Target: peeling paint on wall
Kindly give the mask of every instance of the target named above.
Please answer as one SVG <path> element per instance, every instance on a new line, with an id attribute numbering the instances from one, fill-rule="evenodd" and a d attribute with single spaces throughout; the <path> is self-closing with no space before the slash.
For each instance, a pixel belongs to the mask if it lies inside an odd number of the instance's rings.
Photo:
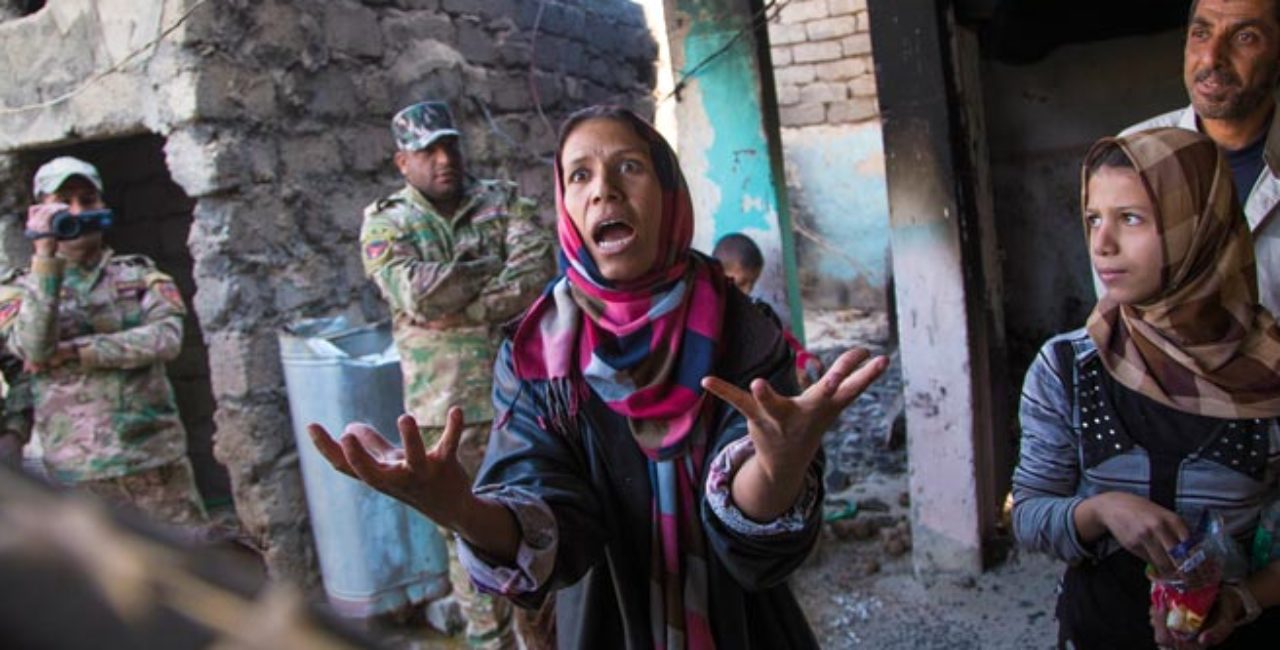
<path id="1" fill-rule="evenodd" d="M 685 90 L 685 102 L 691 109 L 683 114 L 681 153 L 690 182 L 698 220 L 694 245 L 707 252 L 724 235 L 741 232 L 753 238 L 765 253 L 766 265 L 754 293 L 772 306 L 780 314 L 790 314 L 788 295 L 795 295 L 794 289 L 789 290 L 784 251 L 785 238 L 780 230 L 777 206 L 780 200 L 768 154 L 768 140 L 762 124 L 758 73 L 752 68 L 753 55 L 742 51 L 750 42 L 744 38 Z M 700 62 L 721 49 L 736 32 L 711 22 L 694 22 L 684 40 L 685 61 Z M 702 83 L 713 74 L 714 83 Z"/>
<path id="2" fill-rule="evenodd" d="M 822 126 L 784 129 L 782 133 L 787 167 L 787 182 L 793 218 L 801 236 L 796 238 L 798 270 L 802 279 L 806 301 L 829 307 L 883 308 L 886 303 L 885 289 L 889 276 L 889 219 L 882 138 L 878 122 L 860 125 Z"/>

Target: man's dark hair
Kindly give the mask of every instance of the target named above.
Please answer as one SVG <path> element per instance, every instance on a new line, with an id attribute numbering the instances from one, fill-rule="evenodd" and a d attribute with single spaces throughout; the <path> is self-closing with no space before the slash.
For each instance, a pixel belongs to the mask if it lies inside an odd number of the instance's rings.
<path id="1" fill-rule="evenodd" d="M 1276 21 L 1280 25 L 1280 0 L 1271 0 L 1273 17 Z M 1196 10 L 1198 6 L 1199 0 L 1192 0 L 1188 15 L 1188 24 L 1194 18 Z"/>
<path id="2" fill-rule="evenodd" d="M 716 244 L 712 253 L 713 257 L 725 264 L 735 264 L 745 270 L 756 271 L 763 269 L 764 259 L 760 249 L 752 239 L 740 233 L 734 233 L 723 237 Z"/>

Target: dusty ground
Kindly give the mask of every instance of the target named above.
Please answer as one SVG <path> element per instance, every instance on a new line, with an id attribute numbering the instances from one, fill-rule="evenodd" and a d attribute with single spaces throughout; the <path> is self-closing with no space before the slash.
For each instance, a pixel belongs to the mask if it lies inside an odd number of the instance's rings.
<path id="1" fill-rule="evenodd" d="M 878 650 L 981 649 L 1029 650 L 1052 647 L 1056 628 L 1052 616 L 1053 590 L 1061 565 L 1043 555 L 1015 554 L 1000 566 L 973 581 L 940 580 L 928 587 L 913 575 L 909 552 L 895 557 L 887 552 L 880 533 L 868 539 L 838 538 L 828 524 L 818 550 L 793 578 L 791 583 L 824 649 L 873 648 Z M 862 517 L 904 519 L 908 512 L 897 500 L 906 487 L 904 475 L 874 473 L 837 496 L 865 501 L 873 499 L 888 505 L 888 512 L 860 512 L 852 521 Z"/>
<path id="2" fill-rule="evenodd" d="M 807 564 L 793 577 L 792 585 L 824 648 L 874 648 L 879 650 L 968 649 L 1021 649 L 1053 648 L 1056 629 L 1052 614 L 1056 578 L 1062 569 L 1060 564 L 1044 556 L 1015 553 L 1003 564 L 973 581 L 933 580 L 929 586 L 914 576 L 909 553 L 901 542 L 888 542 L 886 538 L 910 539 L 899 532 L 908 515 L 906 457 L 904 446 L 885 449 L 884 440 L 899 410 L 902 381 L 896 354 L 887 373 L 849 408 L 823 442 L 828 455 L 828 513 L 839 512 L 841 502 L 863 503 L 853 518 L 825 526 L 821 544 Z M 854 344 L 892 355 L 886 316 L 850 311 L 807 313 L 806 328 L 810 349 L 827 361 Z"/>

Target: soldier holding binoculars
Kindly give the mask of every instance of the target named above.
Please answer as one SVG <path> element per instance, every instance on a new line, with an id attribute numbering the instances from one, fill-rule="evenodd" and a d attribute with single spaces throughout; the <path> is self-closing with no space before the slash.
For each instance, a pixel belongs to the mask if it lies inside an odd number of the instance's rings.
<path id="1" fill-rule="evenodd" d="M 169 523 L 184 525 L 201 524 L 206 517 L 186 452 L 186 436 L 163 364 L 179 355 L 186 309 L 173 280 L 144 255 L 116 255 L 104 242 L 104 232 L 112 222 L 101 196 L 103 184 L 97 169 L 85 161 L 63 156 L 46 163 L 36 173 L 32 188 L 37 203 L 29 208 L 26 229 L 35 249 L 28 274 L 0 288 L 0 333 L 31 374 L 35 432 L 42 438 L 45 465 L 54 479 Z"/>

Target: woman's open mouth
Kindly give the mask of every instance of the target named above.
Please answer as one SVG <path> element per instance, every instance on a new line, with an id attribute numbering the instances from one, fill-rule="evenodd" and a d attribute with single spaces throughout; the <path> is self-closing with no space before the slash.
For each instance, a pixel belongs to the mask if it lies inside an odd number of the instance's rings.
<path id="1" fill-rule="evenodd" d="M 624 221 L 616 219 L 606 219 L 595 226 L 592 231 L 592 238 L 598 250 L 605 254 L 614 254 L 622 252 L 636 241 L 636 231 L 632 226 Z"/>

